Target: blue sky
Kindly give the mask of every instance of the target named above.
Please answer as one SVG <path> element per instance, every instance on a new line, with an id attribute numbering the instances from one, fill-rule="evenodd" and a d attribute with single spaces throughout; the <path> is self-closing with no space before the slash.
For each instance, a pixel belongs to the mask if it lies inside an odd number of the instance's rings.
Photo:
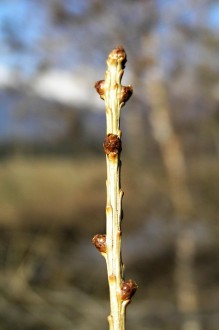
<path id="1" fill-rule="evenodd" d="M 103 45 L 97 49 L 96 45 L 100 44 L 99 39 L 104 37 L 98 24 L 95 19 L 86 25 L 74 24 L 70 26 L 60 25 L 54 25 L 50 9 L 52 2 L 40 0 L 0 0 L 0 66 L 5 66 L 17 70 L 23 77 L 28 77 L 37 72 L 39 66 L 43 63 L 49 63 L 51 68 L 60 68 L 68 71 L 86 63 L 86 55 L 83 50 L 83 44 L 89 44 L 91 50 L 89 61 L 96 65 L 95 61 L 102 62 L 105 66 L 105 58 L 100 50 Z M 173 62 L 174 56 L 178 56 L 175 50 L 172 50 L 170 41 L 173 36 L 175 23 L 186 25 L 190 28 L 199 28 L 200 24 L 200 15 L 204 14 L 204 18 L 203 27 L 206 27 L 216 35 L 219 35 L 219 3 L 215 2 L 207 4 L 206 1 L 195 2 L 191 7 L 189 0 L 179 0 L 175 1 L 167 0 L 156 0 L 158 11 L 157 25 L 156 28 L 161 40 L 165 40 L 162 44 L 163 65 Z M 62 3 L 69 12 L 76 18 L 84 15 L 89 12 L 92 2 L 87 0 L 63 0 Z M 132 31 L 136 27 L 133 22 L 129 22 L 133 27 L 130 32 L 140 41 L 141 36 Z M 111 41 L 110 36 L 113 29 L 108 26 L 107 38 Z M 112 2 L 114 10 L 118 2 Z M 131 36 L 127 36 L 127 41 L 131 40 Z M 50 40 L 52 44 L 51 50 L 47 45 L 50 46 Z M 57 43 L 53 52 L 52 47 Z M 59 47 L 58 42 L 63 44 Z M 112 16 L 112 11 L 108 13 Z M 65 37 L 66 41 L 62 43 Z M 129 10 L 128 6 L 125 10 Z M 125 30 L 121 30 L 123 34 Z"/>
<path id="2" fill-rule="evenodd" d="M 103 16 L 102 21 L 91 20 L 86 26 L 78 24 L 73 24 L 69 27 L 64 25 L 54 27 L 50 11 L 51 2 L 42 0 L 0 0 L 0 66 L 5 66 L 17 70 L 23 77 L 28 77 L 37 72 L 39 64 L 43 61 L 48 58 L 52 69 L 56 69 L 60 67 L 68 72 L 74 67 L 80 66 L 83 62 L 84 66 L 92 65 L 91 62 L 85 63 L 87 53 L 84 56 L 83 44 L 89 44 L 92 54 L 89 54 L 89 61 L 93 60 L 94 66 L 98 64 L 94 62 L 97 61 L 105 66 L 105 55 L 101 57 L 106 49 L 106 45 L 101 44 L 100 38 L 104 41 L 105 32 L 110 43 L 114 35 L 110 35 L 114 27 L 107 24 L 111 24 L 111 17 L 115 16 L 116 1 L 112 1 L 113 5 L 111 8 L 107 1 L 108 9 L 114 9 L 106 12 L 110 17 L 106 24 L 106 31 L 102 33 L 99 23 L 105 21 L 107 17 Z M 200 1 L 200 6 L 194 1 L 195 5 L 191 10 L 189 0 L 180 0 L 176 1 L 168 0 L 155 0 L 158 7 L 158 15 L 156 28 L 162 41 L 162 50 L 163 58 L 160 59 L 164 67 L 168 69 L 172 64 L 177 56 L 184 56 L 184 49 L 172 50 L 169 46 L 168 42 L 175 32 L 173 28 L 175 22 L 184 24 L 191 28 L 200 26 L 199 12 L 203 12 L 205 16 L 204 26 L 217 35 L 219 35 L 219 3 L 212 3 L 206 6 L 206 1 Z M 67 10 L 80 22 L 80 17 L 89 12 L 92 1 L 88 0 L 62 0 Z M 0 135 L 5 133 L 8 129 L 12 120 L 5 107 L 6 103 L 0 105 L 1 116 L 0 125 Z M 140 40 L 141 36 L 135 32 L 135 26 L 140 22 L 134 23 L 136 15 L 133 15 L 132 20 L 129 22 L 134 28 L 130 31 L 133 36 L 128 36 L 126 40 L 130 41 L 135 38 Z M 125 11 L 121 9 L 121 2 L 119 9 L 124 13 L 116 18 L 126 17 L 122 25 L 125 25 L 125 20 L 129 20 L 129 6 Z M 55 44 L 54 51 L 47 47 L 50 40 Z M 196 43 L 188 45 L 190 53 L 193 52 Z M 171 16 L 168 11 L 174 12 L 173 16 L 175 21 L 171 21 Z M 126 27 L 124 26 L 119 33 L 126 33 Z M 62 37 L 67 39 L 60 47 L 59 42 L 62 42 Z M 205 3 L 204 7 L 201 7 L 201 3 Z"/>
<path id="3" fill-rule="evenodd" d="M 208 11 L 208 23 L 211 29 L 212 28 L 219 36 L 219 3 L 215 3 L 215 4 L 210 5 Z"/>
<path id="4" fill-rule="evenodd" d="M 3 64 L 21 70 L 23 74 L 32 74 L 41 60 L 46 54 L 44 48 L 40 46 L 45 33 L 52 36 L 57 33 L 69 33 L 65 30 L 57 31 L 56 32 L 51 22 L 51 18 L 49 14 L 49 2 L 38 0 L 1 0 L 0 5 L 0 65 Z M 196 24 L 198 14 L 195 10 L 197 3 L 192 11 L 188 5 L 188 1 L 178 1 L 161 0 L 157 0 L 158 7 L 160 8 L 161 17 L 164 27 L 168 22 L 165 23 L 165 16 L 168 20 L 168 11 L 177 9 L 179 13 L 176 15 L 176 19 L 190 26 Z M 217 33 L 219 30 L 219 3 L 205 5 L 206 23 L 210 29 Z M 89 11 L 90 2 L 86 0 L 76 1 L 78 0 L 65 0 L 64 3 L 67 10 L 77 16 L 83 15 L 83 13 Z M 71 62 L 83 60 L 78 52 L 69 46 L 69 48 L 63 48 L 59 55 L 61 61 L 65 62 L 68 66 L 69 52 L 71 48 Z M 84 36 L 83 27 L 79 30 L 75 29 L 74 43 L 81 34 L 84 38 L 89 36 L 89 30 Z M 12 42 L 9 41 L 12 36 Z M 18 48 L 20 44 L 21 49 Z M 180 6 L 182 9 L 180 12 Z"/>
<path id="5" fill-rule="evenodd" d="M 21 1 L 14 0 L 0 1 L 0 45 L 1 49 L 0 58 L 0 63 L 17 69 L 21 69 L 23 73 L 31 73 L 31 72 L 37 64 L 40 53 L 36 47 L 45 28 L 46 20 L 46 16 L 42 6 L 37 6 L 34 1 L 21 0 Z"/>

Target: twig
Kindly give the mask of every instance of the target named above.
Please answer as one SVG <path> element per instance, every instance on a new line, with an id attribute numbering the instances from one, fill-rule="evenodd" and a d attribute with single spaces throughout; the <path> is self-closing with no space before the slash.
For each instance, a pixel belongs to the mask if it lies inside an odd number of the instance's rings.
<path id="1" fill-rule="evenodd" d="M 122 201 L 123 193 L 121 189 L 120 177 L 121 165 L 120 159 L 121 147 L 120 112 L 122 105 L 123 107 L 132 94 L 132 86 L 122 86 L 121 81 L 123 74 L 126 61 L 126 54 L 124 49 L 120 46 L 112 50 L 108 57 L 107 62 L 108 71 L 106 71 L 105 80 L 98 81 L 95 86 L 98 93 L 105 102 L 106 110 L 106 137 L 104 141 L 104 151 L 106 155 L 107 173 L 107 178 L 106 185 L 107 191 L 106 214 L 106 235 L 96 235 L 93 239 L 93 243 L 105 258 L 106 260 L 109 286 L 111 314 L 108 316 L 109 326 L 109 330 L 125 330 L 125 313 L 126 307 L 131 300 L 131 298 L 137 289 L 137 284 L 132 280 L 125 281 L 124 276 L 124 267 L 121 256 L 121 241 Z"/>

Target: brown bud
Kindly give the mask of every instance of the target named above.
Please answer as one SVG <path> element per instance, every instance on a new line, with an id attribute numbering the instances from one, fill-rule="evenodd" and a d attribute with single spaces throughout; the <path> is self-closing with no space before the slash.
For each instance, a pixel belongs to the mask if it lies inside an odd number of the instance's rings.
<path id="1" fill-rule="evenodd" d="M 121 149 L 121 141 L 119 137 L 117 135 L 113 134 L 108 134 L 105 139 L 103 144 L 104 148 L 104 150 L 105 154 L 110 155 L 108 154 L 113 154 L 115 155 L 120 153 Z"/>
<path id="2" fill-rule="evenodd" d="M 101 81 L 97 81 L 95 84 L 95 88 L 97 92 L 100 96 L 101 99 L 105 99 L 104 98 L 105 89 L 104 88 L 105 80 L 99 80 Z"/>
<path id="3" fill-rule="evenodd" d="M 138 287 L 135 281 L 134 281 L 130 279 L 128 280 L 123 282 L 121 287 L 122 293 L 122 299 L 123 301 L 127 300 L 131 300 L 132 297 L 135 293 Z"/>
<path id="4" fill-rule="evenodd" d="M 124 48 L 121 46 L 119 46 L 117 47 L 111 51 L 108 57 L 109 62 L 113 64 L 117 62 L 121 62 L 124 69 L 125 66 L 126 60 L 127 62 L 126 55 Z"/>
<path id="5" fill-rule="evenodd" d="M 133 90 L 132 86 L 122 86 L 121 91 L 121 103 L 125 103 L 123 105 L 128 101 L 131 96 L 133 92 Z"/>
<path id="6" fill-rule="evenodd" d="M 100 235 L 102 234 L 98 234 L 93 237 L 92 242 L 98 250 L 102 253 L 106 253 L 106 235 L 104 234 Z"/>

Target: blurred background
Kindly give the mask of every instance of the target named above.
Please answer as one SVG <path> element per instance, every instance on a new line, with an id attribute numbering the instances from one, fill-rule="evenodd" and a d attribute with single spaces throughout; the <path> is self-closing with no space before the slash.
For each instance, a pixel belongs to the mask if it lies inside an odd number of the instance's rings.
<path id="1" fill-rule="evenodd" d="M 104 0 L 0 0 L 0 241 L 0 330 L 91 330 L 108 329 L 106 317 L 109 313 L 108 288 L 105 261 L 91 244 L 92 236 L 105 233 L 105 158 L 101 146 L 105 135 L 105 108 L 93 86 L 96 81 L 104 78 L 108 53 L 118 45 L 124 45 L 128 59 L 122 84 L 133 84 L 134 95 L 122 110 L 123 151 L 122 156 L 122 187 L 124 191 L 123 260 L 126 266 L 126 277 L 134 279 L 140 285 L 127 314 L 127 329 L 144 330 L 219 330 L 219 230 L 218 223 L 219 171 L 218 166 L 219 146 L 219 3 L 215 0 L 135 0 L 108 1 Z"/>

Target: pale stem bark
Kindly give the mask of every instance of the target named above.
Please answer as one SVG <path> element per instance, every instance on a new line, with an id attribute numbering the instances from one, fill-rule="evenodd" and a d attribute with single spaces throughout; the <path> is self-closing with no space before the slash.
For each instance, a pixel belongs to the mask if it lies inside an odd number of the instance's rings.
<path id="1" fill-rule="evenodd" d="M 120 184 L 120 170 L 121 164 L 119 154 L 113 155 L 106 155 L 107 171 L 107 179 L 106 183 L 107 193 L 106 216 L 106 238 L 107 256 L 106 260 L 107 264 L 108 277 L 110 294 L 111 314 L 108 319 L 109 319 L 110 328 L 115 330 L 119 329 L 123 330 L 125 327 L 124 306 L 122 306 L 121 293 L 121 282 L 123 279 L 123 267 L 121 257 L 121 235 L 122 195 L 123 195 Z M 105 78 L 105 91 L 106 119 L 106 130 L 107 134 L 114 134 L 120 137 L 121 136 L 120 125 L 120 111 L 121 107 L 119 99 L 119 94 L 121 94 L 121 78 L 123 73 L 122 58 L 111 65 L 110 56 L 107 62 L 108 68 Z"/>
<path id="2" fill-rule="evenodd" d="M 104 150 L 106 154 L 107 175 L 106 186 L 107 199 L 106 202 L 106 235 L 96 235 L 92 241 L 100 251 L 106 260 L 110 295 L 110 304 L 111 312 L 108 318 L 110 330 L 125 330 L 125 310 L 132 296 L 138 287 L 135 282 L 131 280 L 125 281 L 123 271 L 124 269 L 121 256 L 121 241 L 122 201 L 123 193 L 121 189 L 121 177 L 120 179 L 121 166 L 120 155 L 121 149 L 120 112 L 121 108 L 132 94 L 132 86 L 121 86 L 121 81 L 124 70 L 126 59 L 126 53 L 122 47 L 118 47 L 109 54 L 107 61 L 107 70 L 105 76 L 105 81 L 100 81 L 96 83 L 96 88 L 101 98 L 105 100 L 106 112 L 106 131 L 107 135 L 104 144 Z M 103 248 L 103 242 L 105 238 L 105 247 Z"/>

